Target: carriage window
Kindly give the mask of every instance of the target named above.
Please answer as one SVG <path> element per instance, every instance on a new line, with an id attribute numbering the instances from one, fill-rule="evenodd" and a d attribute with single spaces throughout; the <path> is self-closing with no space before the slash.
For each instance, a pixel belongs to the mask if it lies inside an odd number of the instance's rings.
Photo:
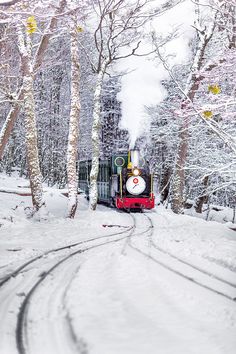
<path id="1" fill-rule="evenodd" d="M 107 179 L 107 167 L 105 164 L 104 169 L 104 180 L 106 183 Z"/>
<path id="2" fill-rule="evenodd" d="M 109 180 L 108 175 L 108 166 L 106 166 L 105 171 L 105 181 L 108 181 Z"/>
<path id="3" fill-rule="evenodd" d="M 101 177 L 101 167 L 99 168 L 98 177 L 98 181 L 100 181 Z"/>

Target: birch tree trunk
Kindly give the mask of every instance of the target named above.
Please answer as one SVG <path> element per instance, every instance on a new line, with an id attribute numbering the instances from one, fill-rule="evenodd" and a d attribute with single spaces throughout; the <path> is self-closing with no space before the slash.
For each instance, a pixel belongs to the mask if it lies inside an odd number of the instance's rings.
<path id="1" fill-rule="evenodd" d="M 19 93 L 17 97 L 17 102 L 14 102 L 12 107 L 9 113 L 1 130 L 0 135 L 0 160 L 1 160 L 6 145 L 9 139 L 10 135 L 12 131 L 17 117 L 19 113 L 21 108 L 21 104 L 18 102 L 23 100 L 23 89 L 21 88 Z"/>
<path id="2" fill-rule="evenodd" d="M 34 95 L 33 82 L 34 84 L 33 71 L 31 57 L 31 41 L 28 34 L 26 36 L 26 44 L 23 32 L 21 27 L 19 25 L 18 30 L 18 48 L 20 53 L 21 59 L 21 66 L 23 77 L 23 84 L 22 88 L 24 97 L 24 106 L 25 128 L 26 133 L 25 134 L 28 167 L 30 182 L 32 196 L 32 200 L 33 206 L 35 211 L 38 211 L 42 206 L 44 204 L 43 199 L 42 178 L 40 170 L 39 163 L 37 141 L 36 119 L 35 114 L 35 108 Z"/>
<path id="3" fill-rule="evenodd" d="M 69 202 L 68 203 L 68 218 L 74 218 L 77 207 L 78 200 L 77 196 L 78 192 L 78 175 L 76 169 L 78 143 L 79 129 L 80 102 L 80 96 L 79 92 L 80 82 L 80 69 L 78 47 L 78 34 L 77 30 L 74 25 L 70 33 L 70 39 L 71 61 L 71 104 L 70 113 L 69 132 L 68 141 L 67 164 L 68 193 Z"/>
<path id="4" fill-rule="evenodd" d="M 181 215 L 184 211 L 184 198 L 185 176 L 185 167 L 187 158 L 188 150 L 189 134 L 190 118 L 189 114 L 183 114 L 182 123 L 179 130 L 179 144 L 176 157 L 175 165 L 173 182 L 172 187 L 172 194 L 171 207 L 174 212 Z M 192 68 L 187 81 L 185 92 L 185 97 L 188 97 L 188 99 L 183 101 L 181 108 L 183 111 L 187 108 L 189 103 L 192 102 L 199 87 L 201 80 L 196 74 L 203 64 L 205 51 L 208 44 L 212 36 L 215 26 L 215 22 L 208 28 L 208 32 L 204 31 L 199 32 L 199 41 Z"/>
<path id="5" fill-rule="evenodd" d="M 2 158 L 4 150 L 8 141 L 16 120 L 21 108 L 21 105 L 19 101 L 23 101 L 23 88 L 21 87 L 18 94 L 16 101 L 11 109 L 3 126 L 0 133 L 0 159 Z M 50 38 L 52 34 L 51 33 L 55 27 L 57 22 L 57 18 L 53 17 L 50 22 L 47 28 L 46 33 L 42 38 L 39 46 L 36 52 L 35 57 L 33 68 L 33 74 L 39 69 L 42 64 L 45 53 L 48 47 Z M 61 13 L 64 9 L 66 4 L 66 0 L 60 0 L 59 7 L 55 14 Z"/>
<path id="6" fill-rule="evenodd" d="M 95 90 L 94 97 L 93 120 L 92 133 L 92 166 L 90 174 L 90 187 L 89 196 L 90 204 L 89 206 L 91 210 L 95 210 L 97 205 L 98 196 L 97 179 L 99 171 L 99 162 L 100 148 L 99 150 L 100 137 L 101 123 L 100 118 L 101 96 L 103 80 L 107 64 L 106 59 L 102 64 L 97 77 Z"/>

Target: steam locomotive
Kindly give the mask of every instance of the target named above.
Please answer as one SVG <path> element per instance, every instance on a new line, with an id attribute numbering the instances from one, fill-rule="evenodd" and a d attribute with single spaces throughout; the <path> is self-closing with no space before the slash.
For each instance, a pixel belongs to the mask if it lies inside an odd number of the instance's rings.
<path id="1" fill-rule="evenodd" d="M 119 209 L 153 209 L 155 200 L 153 190 L 153 176 L 150 172 L 148 164 L 140 154 L 139 150 L 131 150 L 125 154 L 113 155 L 108 159 L 99 161 L 99 172 L 97 184 L 98 188 L 98 202 L 107 204 L 115 207 Z M 79 164 L 79 187 L 86 193 L 87 199 L 89 196 L 89 177 L 91 169 L 91 161 L 81 161 Z"/>

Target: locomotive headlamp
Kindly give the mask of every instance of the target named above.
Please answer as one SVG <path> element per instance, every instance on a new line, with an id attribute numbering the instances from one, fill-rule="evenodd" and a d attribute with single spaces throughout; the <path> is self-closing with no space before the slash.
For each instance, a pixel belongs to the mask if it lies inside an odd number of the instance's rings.
<path id="1" fill-rule="evenodd" d="M 138 168 L 134 168 L 132 171 L 132 174 L 135 176 L 139 176 L 141 172 Z"/>

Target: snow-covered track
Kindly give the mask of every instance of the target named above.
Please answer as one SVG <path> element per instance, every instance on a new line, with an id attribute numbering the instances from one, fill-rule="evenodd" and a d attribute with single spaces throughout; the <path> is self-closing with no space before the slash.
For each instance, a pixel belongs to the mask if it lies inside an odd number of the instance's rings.
<path id="1" fill-rule="evenodd" d="M 125 230 L 128 235 L 122 236 L 119 236 L 125 232 L 114 233 L 109 235 L 110 236 L 118 235 L 119 237 L 115 239 L 109 240 L 77 250 L 62 258 L 58 261 L 51 267 L 43 273 L 40 278 L 36 281 L 28 292 L 25 296 L 18 313 L 16 331 L 16 341 L 18 353 L 23 354 L 29 353 L 31 352 L 27 345 L 29 336 L 28 333 L 28 320 L 27 316 L 29 308 L 31 303 L 33 304 L 33 297 L 44 281 L 58 268 L 62 265 L 76 256 L 94 249 L 124 240 L 127 238 L 129 238 L 134 231 L 134 227 L 133 226 Z M 72 339 L 76 345 L 76 340 L 71 323 L 68 323 L 68 327 L 70 330 Z M 99 238 L 95 238 L 92 240 L 96 240 Z M 105 237 L 99 237 L 100 239 Z M 87 241 L 82 243 L 88 243 Z"/>
<path id="2" fill-rule="evenodd" d="M 139 236 L 143 236 L 148 234 L 148 237 L 151 237 L 153 232 L 153 226 L 152 222 L 145 226 L 145 229 L 139 229 L 141 228 L 137 226 L 137 218 L 135 218 L 136 213 L 133 213 L 129 212 L 129 214 L 133 221 L 133 231 L 129 238 L 128 236 L 126 239 L 121 253 L 124 254 L 127 246 L 131 244 L 131 241 L 133 237 Z M 137 215 L 142 215 L 142 213 L 137 213 Z M 150 221 L 152 220 L 150 219 L 149 219 Z"/>
<path id="3" fill-rule="evenodd" d="M 70 244 L 46 251 L 24 263 L 2 279 L 0 285 L 0 314 L 1 320 L 0 331 L 1 335 L 0 352 L 13 354 L 19 352 L 13 340 L 16 329 L 17 316 L 18 309 L 20 309 L 29 293 L 36 284 L 37 283 L 41 284 L 40 280 L 44 280 L 49 270 L 53 273 L 53 269 L 59 267 L 59 264 L 65 262 L 72 254 L 79 254 L 94 248 L 123 240 L 134 232 L 134 226 L 132 224 L 124 230 L 94 237 L 86 240 Z"/>
<path id="4" fill-rule="evenodd" d="M 231 286 L 232 287 L 236 289 L 236 283 L 231 282 L 216 275 L 211 272 L 206 271 L 206 270 L 196 266 L 196 265 L 190 263 L 176 256 L 170 252 L 158 246 L 154 243 L 153 239 L 151 239 L 151 243 L 152 247 L 153 247 L 159 251 L 166 254 L 184 264 L 202 273 L 207 275 L 211 278 L 213 278 L 220 281 L 221 282 Z"/>
<path id="5" fill-rule="evenodd" d="M 204 255 L 203 258 L 207 259 L 205 260 L 212 262 L 210 263 L 214 263 L 218 266 L 225 269 L 230 271 L 231 272 L 236 273 L 236 267 L 231 264 L 230 265 L 224 260 L 220 259 L 216 259 L 213 257 L 208 256 L 210 255 Z"/>
<path id="6" fill-rule="evenodd" d="M 153 224 L 151 219 L 146 213 L 142 214 L 145 215 L 150 224 L 149 230 L 152 230 L 148 235 L 148 244 L 149 246 L 146 252 L 142 249 L 134 244 L 134 242 L 129 242 L 129 246 L 134 250 L 168 270 L 214 293 L 235 302 L 236 300 L 236 284 L 228 281 L 211 273 L 184 260 L 174 255 L 168 251 L 160 247 L 155 244 L 152 237 L 153 231 Z M 221 291 L 223 286 L 225 291 Z"/>
<path id="7" fill-rule="evenodd" d="M 218 266 L 222 268 L 231 272 L 236 273 L 236 267 L 231 264 L 230 265 L 224 260 L 220 259 L 216 259 L 207 254 L 208 255 L 204 255 L 203 253 L 202 258 L 203 258 L 210 262 L 210 263 L 214 263 Z M 169 223 L 169 219 L 166 215 L 162 213 L 163 214 L 158 214 L 160 216 L 167 222 L 165 223 Z M 152 210 L 152 214 L 153 213 L 157 214 L 157 211 L 156 210 Z M 211 276 L 214 276 L 214 274 L 211 274 Z M 203 271 L 205 271 L 204 269 Z"/>
<path id="8" fill-rule="evenodd" d="M 46 251 L 22 264 L 22 265 L 18 267 L 12 272 L 8 274 L 0 280 L 0 288 L 7 282 L 12 278 L 16 276 L 23 270 L 28 266 L 36 261 L 49 255 L 50 254 L 56 253 L 65 250 L 69 250 L 75 247 L 95 241 L 101 239 L 107 238 L 118 235 L 121 235 L 133 230 L 134 226 L 133 225 L 128 228 L 122 231 L 118 232 L 91 238 L 87 240 L 81 241 L 63 246 Z"/>
<path id="9" fill-rule="evenodd" d="M 213 278 L 233 287 L 234 288 L 236 288 L 236 283 L 231 282 L 216 275 L 211 272 L 209 272 L 206 270 L 178 257 L 172 253 L 165 249 L 157 245 L 156 244 L 153 240 L 153 238 L 150 238 L 150 242 L 152 247 L 153 247 L 159 251 L 166 254 L 184 264 L 198 271 L 207 275 L 212 278 Z M 153 225 L 151 218 L 146 214 L 144 214 L 148 219 L 149 220 L 151 225 Z"/>

